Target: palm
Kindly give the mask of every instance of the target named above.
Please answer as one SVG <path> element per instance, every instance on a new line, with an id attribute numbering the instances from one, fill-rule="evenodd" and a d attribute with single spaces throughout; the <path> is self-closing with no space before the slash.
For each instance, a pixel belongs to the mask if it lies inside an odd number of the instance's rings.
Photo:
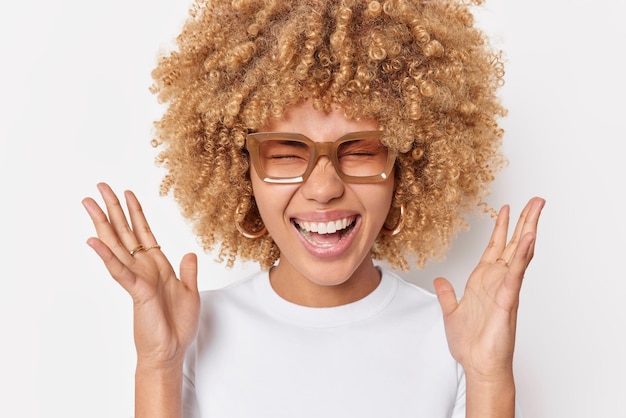
<path id="1" fill-rule="evenodd" d="M 160 364 L 181 359 L 194 336 L 197 328 L 200 307 L 196 278 L 196 259 L 194 254 L 187 254 L 180 263 L 180 281 L 169 262 L 158 246 L 145 219 L 139 203 L 131 192 L 125 193 L 132 225 L 131 229 L 116 196 L 106 184 L 100 184 L 99 188 L 107 207 L 108 217 L 92 199 L 85 199 L 83 203 L 96 227 L 98 238 L 90 238 L 88 242 L 102 259 L 111 275 L 131 295 L 134 306 L 134 322 L 135 342 L 139 359 Z M 131 255 L 128 250 L 137 247 L 141 242 L 145 249 Z"/>
<path id="2" fill-rule="evenodd" d="M 508 207 L 504 207 L 498 216 L 490 242 L 478 265 L 469 277 L 463 296 L 458 303 L 452 287 L 448 281 L 440 278 L 435 281 L 435 287 L 442 308 L 449 347 L 452 354 L 463 366 L 466 372 L 474 372 L 482 374 L 497 373 L 512 367 L 512 363 L 520 289 L 525 271 L 533 256 L 535 238 L 539 216 L 544 203 L 543 199 L 535 198 L 529 201 L 521 215 L 511 239 L 507 244 L 507 234 L 509 219 Z"/>
<path id="3" fill-rule="evenodd" d="M 138 353 L 151 353 L 155 361 L 167 361 L 176 357 L 184 352 L 194 336 L 197 327 L 199 312 L 199 302 L 197 290 L 193 288 L 188 288 L 184 283 L 177 279 L 173 270 L 168 263 L 168 269 L 163 272 L 157 270 L 137 278 L 135 288 L 131 294 L 134 303 L 135 331 L 135 342 Z M 152 283 L 145 277 L 160 277 L 159 283 Z"/>

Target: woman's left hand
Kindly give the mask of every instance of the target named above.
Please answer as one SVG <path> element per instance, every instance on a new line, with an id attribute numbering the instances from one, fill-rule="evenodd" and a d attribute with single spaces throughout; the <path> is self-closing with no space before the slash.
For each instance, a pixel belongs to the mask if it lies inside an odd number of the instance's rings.
<path id="1" fill-rule="evenodd" d="M 446 279 L 438 278 L 434 280 L 434 287 L 442 309 L 449 348 L 453 356 L 463 367 L 467 378 L 495 382 L 512 376 L 513 357 L 520 290 L 525 272 L 534 254 L 536 234 L 539 217 L 545 203 L 544 199 L 535 196 L 528 202 L 521 214 L 511 239 L 507 242 L 510 209 L 507 204 L 499 211 L 490 241 L 477 266 L 468 279 L 462 298 L 458 302 L 452 285 Z"/>

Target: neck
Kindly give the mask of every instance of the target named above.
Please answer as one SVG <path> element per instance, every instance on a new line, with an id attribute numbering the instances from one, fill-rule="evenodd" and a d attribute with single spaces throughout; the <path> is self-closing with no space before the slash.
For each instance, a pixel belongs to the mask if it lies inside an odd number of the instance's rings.
<path id="1" fill-rule="evenodd" d="M 338 277 L 333 280 L 325 280 L 324 284 L 317 283 L 314 278 L 310 278 L 298 271 L 290 264 L 281 262 L 270 271 L 270 282 L 275 292 L 285 300 L 302 306 L 315 307 L 330 307 L 339 306 L 354 302 L 365 297 L 375 290 L 381 279 L 381 273 L 375 267 L 369 256 L 346 280 Z"/>

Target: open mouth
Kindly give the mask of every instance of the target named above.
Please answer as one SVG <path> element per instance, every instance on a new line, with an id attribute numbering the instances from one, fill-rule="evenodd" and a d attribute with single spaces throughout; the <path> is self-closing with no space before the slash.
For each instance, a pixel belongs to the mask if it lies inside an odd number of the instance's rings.
<path id="1" fill-rule="evenodd" d="M 355 215 L 350 217 L 344 218 L 338 220 L 326 222 L 312 222 L 293 219 L 292 222 L 296 228 L 306 241 L 312 245 L 320 247 L 330 247 L 335 245 L 349 234 L 354 228 L 357 218 Z"/>

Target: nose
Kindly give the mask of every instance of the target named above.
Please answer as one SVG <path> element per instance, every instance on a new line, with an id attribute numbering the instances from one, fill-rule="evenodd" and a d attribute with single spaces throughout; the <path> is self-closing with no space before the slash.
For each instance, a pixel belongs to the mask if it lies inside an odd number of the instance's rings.
<path id="1" fill-rule="evenodd" d="M 311 173 L 305 182 L 301 186 L 301 191 L 306 199 L 313 200 L 322 203 L 327 203 L 334 199 L 341 197 L 345 191 L 345 186 L 330 159 L 326 156 L 321 156 L 316 163 Z"/>

